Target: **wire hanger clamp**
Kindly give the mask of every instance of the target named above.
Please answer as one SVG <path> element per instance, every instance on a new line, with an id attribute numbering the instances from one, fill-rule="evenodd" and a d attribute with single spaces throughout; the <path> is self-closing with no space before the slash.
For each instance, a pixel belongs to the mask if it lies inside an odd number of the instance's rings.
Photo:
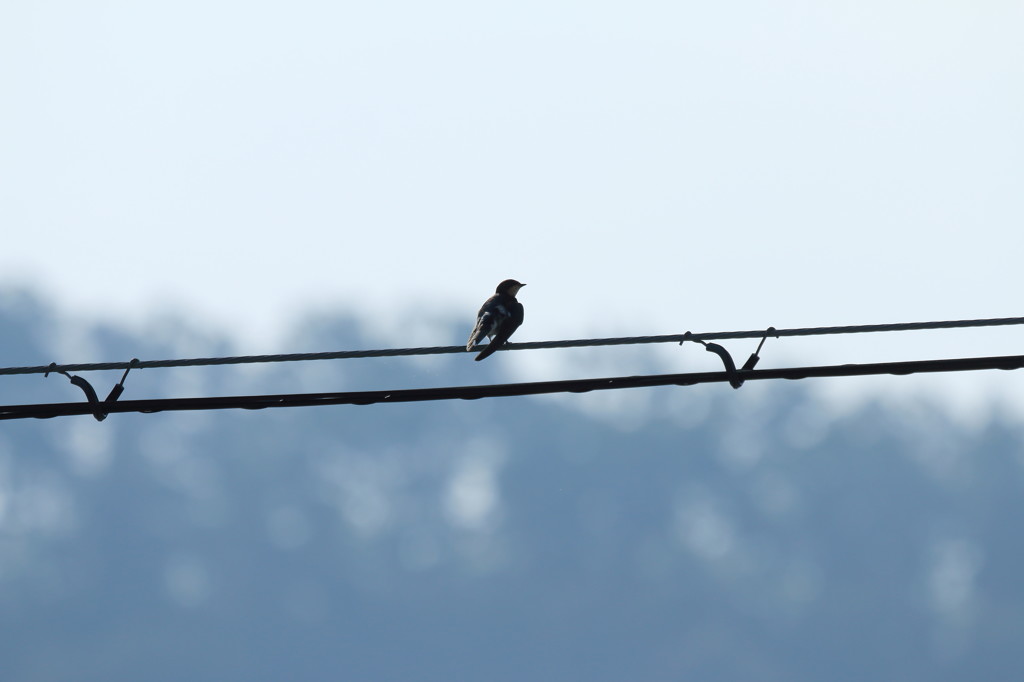
<path id="1" fill-rule="evenodd" d="M 759 354 L 768 336 L 772 335 L 778 338 L 775 327 L 768 327 L 755 352 L 751 354 L 739 371 L 730 353 L 721 345 L 714 343 L 709 343 L 699 339 L 691 338 L 692 334 L 689 330 L 684 334 L 684 338 L 678 343 L 681 345 L 688 340 L 699 343 L 705 347 L 706 351 L 714 353 L 719 356 L 722 361 L 728 377 L 729 384 L 735 389 L 740 388 L 744 383 L 741 372 L 754 369 L 760 359 Z"/>
<path id="2" fill-rule="evenodd" d="M 139 363 L 139 358 L 133 358 L 124 372 L 120 381 L 113 387 L 105 400 L 101 403 L 93 386 L 83 377 L 71 374 L 66 371 L 56 369 L 57 363 L 51 363 L 50 368 L 44 374 L 44 379 L 52 371 L 66 376 L 72 384 L 81 388 L 92 408 L 92 414 L 97 421 L 104 421 L 109 414 L 102 409 L 103 404 L 116 402 L 124 391 L 124 383 L 131 369 Z"/>

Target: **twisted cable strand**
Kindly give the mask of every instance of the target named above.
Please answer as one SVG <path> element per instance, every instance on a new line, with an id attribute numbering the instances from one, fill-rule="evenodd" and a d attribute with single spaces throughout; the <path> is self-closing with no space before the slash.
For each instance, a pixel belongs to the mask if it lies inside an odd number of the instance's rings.
<path id="1" fill-rule="evenodd" d="M 783 368 L 762 370 L 747 370 L 635 376 L 471 386 L 451 386 L 431 388 L 322 393 L 264 395 L 132 400 L 91 404 L 87 402 L 0 406 L 0 420 L 32 418 L 44 419 L 63 416 L 112 413 L 239 409 L 248 409 L 340 405 L 365 405 L 462 399 L 466 400 L 559 393 L 583 393 L 593 391 L 662 386 L 687 386 L 706 383 L 729 382 L 738 377 L 744 381 L 779 379 L 797 380 L 815 378 L 880 375 L 887 374 L 899 376 L 921 373 L 991 370 L 1014 370 L 1024 367 L 1024 356 L 959 358 L 919 361 Z"/>

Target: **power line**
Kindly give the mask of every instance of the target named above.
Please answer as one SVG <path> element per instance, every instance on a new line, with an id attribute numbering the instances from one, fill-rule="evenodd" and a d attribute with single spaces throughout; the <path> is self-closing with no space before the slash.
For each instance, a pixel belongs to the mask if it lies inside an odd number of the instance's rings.
<path id="1" fill-rule="evenodd" d="M 820 366 L 789 368 L 617 377 L 489 385 L 347 392 L 134 400 L 101 403 L 97 406 L 89 403 L 64 403 L 0 406 L 0 419 L 46 418 L 75 415 L 116 413 L 207 410 L 342 405 L 361 405 L 502 397 L 563 393 L 582 393 L 591 391 L 675 385 L 684 386 L 707 383 L 777 379 L 798 380 L 808 378 L 884 375 L 990 370 L 1012 370 L 1024 367 L 1024 355 L 1008 356 Z"/>
<path id="2" fill-rule="evenodd" d="M 0 368 L 0 375 L 41 374 L 52 372 L 79 372 L 90 371 L 227 365 L 404 356 L 467 353 L 464 346 L 429 347 L 239 356 L 120 362 L 64 364 Z M 1024 317 L 840 326 L 785 329 L 772 330 L 769 336 L 786 337 L 946 329 L 1019 325 L 1024 324 Z M 602 338 L 518 343 L 507 343 L 501 350 L 528 350 L 661 343 L 680 343 L 684 341 L 705 341 L 731 339 L 764 338 L 765 330 Z"/>

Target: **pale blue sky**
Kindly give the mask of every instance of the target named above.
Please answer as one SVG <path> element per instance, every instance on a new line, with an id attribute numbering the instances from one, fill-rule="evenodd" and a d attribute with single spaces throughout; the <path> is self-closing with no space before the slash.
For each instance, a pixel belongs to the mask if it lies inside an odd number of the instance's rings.
<path id="1" fill-rule="evenodd" d="M 278 334 L 306 308 L 354 307 L 381 311 L 382 325 L 400 328 L 401 312 L 422 304 L 434 315 L 470 316 L 501 278 L 527 281 L 525 339 L 1022 315 L 1018 299 L 1024 191 L 1024 6 L 1015 2 L 486 3 L 454 2 L 74 2 L 8 3 L 0 12 L 0 220 L 0 281 L 36 284 L 68 308 L 138 323 L 169 303 L 205 322 L 246 333 L 241 351 L 287 350 Z M 929 335 L 926 353 L 900 340 L 787 346 L 827 361 L 1022 352 L 1024 331 L 1010 328 L 981 336 Z M 964 380 L 986 388 L 1009 383 L 1001 374 Z M 419 334 L 414 343 L 450 342 Z"/>

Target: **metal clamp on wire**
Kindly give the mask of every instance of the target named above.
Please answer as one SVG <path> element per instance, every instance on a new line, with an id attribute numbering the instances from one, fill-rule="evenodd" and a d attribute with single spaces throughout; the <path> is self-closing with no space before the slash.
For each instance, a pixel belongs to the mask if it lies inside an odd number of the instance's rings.
<path id="1" fill-rule="evenodd" d="M 679 345 L 688 340 L 702 344 L 708 352 L 713 352 L 721 358 L 730 384 L 734 389 L 740 388 L 745 381 L 741 376 L 740 372 L 752 370 L 760 359 L 759 354 L 769 334 L 777 336 L 775 327 L 768 327 L 756 350 L 738 371 L 731 355 L 723 346 L 715 343 L 708 343 L 701 340 L 692 338 L 691 332 L 687 331 Z"/>
<path id="2" fill-rule="evenodd" d="M 72 375 L 66 371 L 56 369 L 57 363 L 51 363 L 50 370 L 44 373 L 44 379 L 52 371 L 68 377 L 71 383 L 81 388 L 92 409 L 92 414 L 97 421 L 104 421 L 109 414 L 102 410 L 102 405 L 115 402 L 120 397 L 124 390 L 124 383 L 130 370 L 140 362 L 137 358 L 133 358 L 123 374 L 121 380 L 113 387 L 105 400 L 101 403 L 95 390 L 87 380 L 80 376 Z"/>

